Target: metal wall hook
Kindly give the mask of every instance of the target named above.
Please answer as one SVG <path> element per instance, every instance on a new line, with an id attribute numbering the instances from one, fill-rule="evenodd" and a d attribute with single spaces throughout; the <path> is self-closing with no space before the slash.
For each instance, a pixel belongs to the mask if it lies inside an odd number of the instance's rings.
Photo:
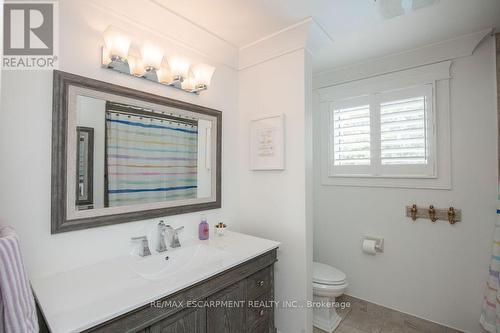
<path id="1" fill-rule="evenodd" d="M 415 205 L 414 203 L 411 209 L 411 217 L 414 222 L 417 220 L 417 213 L 418 211 L 416 203 Z"/>
<path id="2" fill-rule="evenodd" d="M 449 223 L 453 225 L 454 224 L 457 222 L 455 221 L 456 213 L 454 207 L 450 207 L 448 211 L 448 219 Z"/>
<path id="3" fill-rule="evenodd" d="M 433 205 L 430 205 L 429 208 L 429 218 L 433 223 L 437 221 L 438 218 L 436 216 L 436 211 Z"/>

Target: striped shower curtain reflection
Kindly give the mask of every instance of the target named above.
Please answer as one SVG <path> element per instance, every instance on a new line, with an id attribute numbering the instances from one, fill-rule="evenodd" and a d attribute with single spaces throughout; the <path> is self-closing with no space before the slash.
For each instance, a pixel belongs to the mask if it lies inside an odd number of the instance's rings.
<path id="1" fill-rule="evenodd" d="M 500 296 L 499 292 L 500 288 L 499 278 L 500 266 L 500 208 L 497 211 L 497 218 L 494 231 L 493 247 L 491 257 L 488 277 L 481 312 L 480 322 L 484 329 L 490 332 L 500 332 Z M 496 67 L 497 77 L 497 94 L 498 98 L 497 119 L 500 119 L 500 35 L 498 32 L 495 37 L 496 39 L 496 57 L 497 63 Z M 497 198 L 500 202 L 500 164 L 499 162 L 498 185 L 498 196 Z M 500 162 L 500 150 L 497 157 Z M 500 132 L 498 138 L 500 143 Z"/>
<path id="2" fill-rule="evenodd" d="M 106 116 L 106 205 L 110 207 L 195 198 L 197 197 L 197 142 L 198 132 L 196 122 L 192 123 L 178 122 L 175 117 L 165 118 L 143 115 L 133 115 L 114 110 L 119 108 L 108 102 Z"/>
<path id="3" fill-rule="evenodd" d="M 500 332 L 500 295 L 499 291 L 500 287 L 499 279 L 500 265 L 500 210 L 497 210 L 497 219 L 494 231 L 493 247 L 491 257 L 489 269 L 489 275 L 486 284 L 483 302 L 481 312 L 480 323 L 486 331 L 494 333 Z"/>

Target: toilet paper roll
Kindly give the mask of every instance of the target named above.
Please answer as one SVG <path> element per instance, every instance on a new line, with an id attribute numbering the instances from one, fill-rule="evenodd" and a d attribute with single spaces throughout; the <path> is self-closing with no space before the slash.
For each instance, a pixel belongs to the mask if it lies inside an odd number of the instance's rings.
<path id="1" fill-rule="evenodd" d="M 371 255 L 375 255 L 377 253 L 376 248 L 376 241 L 374 240 L 370 240 L 364 239 L 366 240 L 363 240 L 362 248 L 363 252 Z"/>

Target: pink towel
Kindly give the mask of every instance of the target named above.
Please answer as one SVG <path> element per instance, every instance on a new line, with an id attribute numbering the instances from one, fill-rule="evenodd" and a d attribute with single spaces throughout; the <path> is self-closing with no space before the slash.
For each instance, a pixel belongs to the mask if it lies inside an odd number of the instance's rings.
<path id="1" fill-rule="evenodd" d="M 37 333 L 39 330 L 34 299 L 21 254 L 19 238 L 11 228 L 0 226 L 0 308 L 3 308 L 3 313 L 0 313 L 0 323 L 3 323 L 5 333 Z M 0 332 L 2 331 L 2 327 L 0 327 Z"/>

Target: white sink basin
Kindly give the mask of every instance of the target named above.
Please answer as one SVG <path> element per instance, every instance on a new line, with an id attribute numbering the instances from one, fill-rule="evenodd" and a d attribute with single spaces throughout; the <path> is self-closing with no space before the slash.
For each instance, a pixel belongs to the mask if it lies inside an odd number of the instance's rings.
<path id="1" fill-rule="evenodd" d="M 216 263 L 229 257 L 229 253 L 225 251 L 203 244 L 197 244 L 174 249 L 170 249 L 163 253 L 145 257 L 134 255 L 130 257 L 130 266 L 133 271 L 143 278 L 150 280 L 162 279 L 181 272 L 190 271 L 199 271 L 208 268 Z"/>

